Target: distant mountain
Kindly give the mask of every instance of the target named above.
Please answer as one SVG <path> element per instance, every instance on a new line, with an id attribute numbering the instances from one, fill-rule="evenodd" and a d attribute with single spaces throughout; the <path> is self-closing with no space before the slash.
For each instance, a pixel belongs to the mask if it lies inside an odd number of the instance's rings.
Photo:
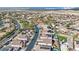
<path id="1" fill-rule="evenodd" d="M 61 10 L 65 8 L 62 7 L 0 7 L 0 10 Z"/>
<path id="2" fill-rule="evenodd" d="M 0 7 L 0 11 L 9 10 L 16 10 L 14 11 L 19 10 L 79 10 L 79 7 Z"/>
<path id="3" fill-rule="evenodd" d="M 61 7 L 32 7 L 29 9 L 34 10 L 63 10 L 65 8 Z"/>
<path id="4" fill-rule="evenodd" d="M 79 7 L 64 7 L 65 10 L 79 10 Z"/>
<path id="5" fill-rule="evenodd" d="M 75 8 L 70 8 L 73 10 L 79 10 L 79 7 L 73 7 Z"/>

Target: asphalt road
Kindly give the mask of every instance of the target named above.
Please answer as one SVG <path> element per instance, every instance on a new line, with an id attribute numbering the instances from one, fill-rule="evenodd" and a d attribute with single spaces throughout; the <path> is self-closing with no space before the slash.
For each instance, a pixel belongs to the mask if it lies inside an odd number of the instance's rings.
<path id="1" fill-rule="evenodd" d="M 11 34 L 0 41 L 0 45 L 3 45 L 9 41 L 10 44 L 11 41 L 9 40 L 12 40 L 19 32 L 20 27 L 19 23 L 15 20 L 14 22 L 15 26 L 15 31 L 11 33 Z M 4 48 L 3 46 L 0 50 L 7 50 L 9 49 L 6 49 L 7 47 L 4 49 L 2 48 Z"/>
<path id="2" fill-rule="evenodd" d="M 31 51 L 33 48 L 38 38 L 39 34 L 39 29 L 36 25 L 35 28 L 35 34 L 33 38 L 27 47 L 26 51 Z"/>

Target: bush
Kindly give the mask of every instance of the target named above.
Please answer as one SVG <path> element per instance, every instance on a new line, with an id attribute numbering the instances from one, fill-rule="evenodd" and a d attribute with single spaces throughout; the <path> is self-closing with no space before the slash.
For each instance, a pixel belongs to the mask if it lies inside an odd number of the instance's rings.
<path id="1" fill-rule="evenodd" d="M 62 41 L 66 42 L 67 41 L 67 37 L 59 35 L 57 36 L 58 40 L 64 42 Z"/>

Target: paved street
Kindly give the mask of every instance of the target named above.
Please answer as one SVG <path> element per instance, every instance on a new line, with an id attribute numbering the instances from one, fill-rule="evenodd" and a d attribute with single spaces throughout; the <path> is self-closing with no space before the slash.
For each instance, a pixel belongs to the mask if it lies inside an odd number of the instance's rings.
<path id="1" fill-rule="evenodd" d="M 10 43 L 11 41 L 10 40 L 12 40 L 19 33 L 20 26 L 19 23 L 15 19 L 16 23 L 15 23 L 15 27 L 17 28 L 15 29 L 16 30 L 9 35 L 0 41 L 0 45 L 3 45 L 8 42 Z M 9 47 L 7 47 L 5 48 L 3 47 L 1 48 L 1 50 L 5 50 L 6 51 L 6 48 L 9 48 Z M 9 37 L 8 37 L 9 36 Z M 4 49 L 3 48 L 4 48 Z"/>
<path id="2" fill-rule="evenodd" d="M 26 51 L 31 51 L 33 48 L 38 38 L 39 33 L 39 29 L 36 25 L 35 27 L 35 34 L 32 40 L 28 46 L 27 47 Z"/>

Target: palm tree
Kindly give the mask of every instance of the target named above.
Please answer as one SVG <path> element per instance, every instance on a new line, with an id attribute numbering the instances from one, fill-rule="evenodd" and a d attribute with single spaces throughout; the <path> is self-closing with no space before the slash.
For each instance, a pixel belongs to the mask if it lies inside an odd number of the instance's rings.
<path id="1" fill-rule="evenodd" d="M 75 48 L 75 40 L 78 36 L 78 34 L 74 34 L 76 35 L 73 35 L 73 51 Z"/>
<path id="2" fill-rule="evenodd" d="M 59 24 L 57 23 L 56 19 L 52 19 L 51 23 L 55 24 L 54 25 L 53 29 L 54 27 L 54 29 L 55 36 L 59 36 L 56 34 L 58 33 L 57 30 L 56 26 Z M 59 47 L 58 47 L 60 50 L 60 42 L 58 38 L 58 43 Z"/>

